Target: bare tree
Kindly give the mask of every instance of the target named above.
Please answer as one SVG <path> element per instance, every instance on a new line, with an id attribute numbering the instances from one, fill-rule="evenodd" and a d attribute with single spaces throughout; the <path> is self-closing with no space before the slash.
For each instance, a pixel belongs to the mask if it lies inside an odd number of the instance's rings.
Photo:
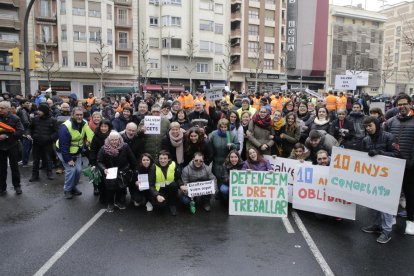
<path id="1" fill-rule="evenodd" d="M 100 81 L 99 84 L 99 91 L 97 97 L 100 98 L 103 96 L 103 81 L 106 73 L 109 72 L 110 68 L 109 63 L 109 53 L 106 48 L 108 46 L 104 43 L 100 32 L 98 34 L 97 42 L 97 55 L 94 59 L 96 63 L 92 66 L 91 64 L 91 66 L 94 72 L 98 77 Z"/>
<path id="2" fill-rule="evenodd" d="M 388 79 L 391 78 L 394 73 L 393 66 L 393 58 L 391 48 L 392 47 L 388 46 L 384 58 L 383 69 L 381 75 L 381 77 L 383 85 L 382 90 L 382 94 L 384 94 L 384 90 Z"/>
<path id="3" fill-rule="evenodd" d="M 288 83 L 288 79 L 287 76 L 288 68 L 286 67 L 287 61 L 287 53 L 284 49 L 281 53 L 281 56 L 279 58 L 279 62 L 280 70 L 285 76 L 285 84 L 287 87 Z"/>
<path id="4" fill-rule="evenodd" d="M 263 73 L 264 67 L 264 52 L 262 47 L 260 44 L 260 42 L 257 42 L 257 46 L 258 44 L 253 60 L 252 58 L 253 68 L 253 72 L 255 75 L 255 92 L 259 91 L 258 90 L 258 81 L 259 75 Z M 258 41 L 259 41 L 258 37 L 257 40 Z"/>
<path id="5" fill-rule="evenodd" d="M 142 32 L 140 42 L 140 50 L 138 47 L 137 50 L 138 54 L 142 62 L 141 63 L 141 76 L 143 80 L 143 83 L 144 87 L 146 85 L 151 74 L 151 69 L 148 65 L 150 60 L 148 56 L 149 50 L 149 44 L 145 36 L 145 32 Z"/>
<path id="6" fill-rule="evenodd" d="M 193 85 L 192 84 L 192 72 L 196 69 L 196 65 L 193 65 L 193 63 L 196 51 L 197 46 L 194 42 L 193 34 L 191 34 L 191 36 L 189 40 L 188 40 L 186 44 L 187 44 L 186 52 L 187 56 L 186 57 L 188 61 L 188 66 L 186 65 L 184 65 L 184 67 L 189 76 L 190 88 L 190 92 L 192 92 Z"/>
<path id="7" fill-rule="evenodd" d="M 236 57 L 232 55 L 231 49 L 232 47 L 232 45 L 230 37 L 229 37 L 228 41 L 225 43 L 224 48 L 224 57 L 221 64 L 220 65 L 220 69 L 224 71 L 225 73 L 227 84 L 227 86 L 231 87 L 230 86 L 230 80 L 232 76 L 231 72 L 233 63 L 236 61 Z"/>
<path id="8" fill-rule="evenodd" d="M 59 63 L 55 63 L 53 60 L 53 53 L 51 47 L 48 47 L 45 42 L 43 45 L 43 49 L 40 56 L 41 58 L 41 65 L 46 74 L 49 87 L 49 88 L 52 86 L 52 82 L 57 76 L 61 68 L 59 65 Z"/>

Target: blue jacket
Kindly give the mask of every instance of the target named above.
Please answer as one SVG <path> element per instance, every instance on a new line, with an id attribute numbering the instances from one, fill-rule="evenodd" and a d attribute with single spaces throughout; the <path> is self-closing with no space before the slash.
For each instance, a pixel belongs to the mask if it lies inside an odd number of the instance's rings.
<path id="1" fill-rule="evenodd" d="M 63 159 L 66 163 L 73 159 L 72 155 L 71 155 L 69 150 L 71 143 L 71 135 L 66 125 L 62 124 L 61 124 L 59 128 L 58 134 L 59 140 L 58 139 L 59 147 L 56 148 L 56 151 L 61 153 L 63 158 Z M 81 124 L 76 123 L 72 118 L 70 120 L 72 124 L 72 129 L 76 129 L 80 132 L 85 124 L 87 123 L 83 120 Z M 79 148 L 79 154 L 83 148 Z"/>

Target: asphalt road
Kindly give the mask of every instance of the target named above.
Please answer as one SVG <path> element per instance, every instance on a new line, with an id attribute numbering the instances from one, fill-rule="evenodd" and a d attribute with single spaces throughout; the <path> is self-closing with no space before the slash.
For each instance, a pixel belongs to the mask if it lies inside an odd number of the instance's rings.
<path id="1" fill-rule="evenodd" d="M 30 168 L 21 169 L 23 194 L 18 197 L 9 185 L 7 195 L 0 197 L 0 275 L 33 275 L 47 263 L 52 265 L 47 268 L 46 275 L 255 275 L 325 275 L 291 214 L 289 219 L 295 233 L 289 234 L 281 219 L 252 217 L 229 216 L 225 207 L 218 203 L 214 203 L 211 214 L 200 210 L 192 216 L 187 209 L 179 208 L 177 217 L 170 216 L 167 210 L 155 210 L 149 213 L 142 209 L 130 207 L 123 211 L 117 210 L 113 213 L 104 213 L 62 253 L 55 255 L 81 228 L 105 206 L 100 205 L 86 179 L 82 178 L 79 188 L 84 194 L 69 201 L 63 198 L 63 175 L 47 182 L 45 173 L 41 173 L 41 182 L 29 183 Z M 393 238 L 388 244 L 382 245 L 375 242 L 376 236 L 363 233 L 360 228 L 370 222 L 368 209 L 361 207 L 357 210 L 357 221 L 318 219 L 308 212 L 297 212 L 326 262 L 335 275 L 413 275 L 414 261 L 414 237 L 404 235 L 404 221 L 398 218 Z M 52 256 L 56 257 L 55 262 L 49 263 Z"/>

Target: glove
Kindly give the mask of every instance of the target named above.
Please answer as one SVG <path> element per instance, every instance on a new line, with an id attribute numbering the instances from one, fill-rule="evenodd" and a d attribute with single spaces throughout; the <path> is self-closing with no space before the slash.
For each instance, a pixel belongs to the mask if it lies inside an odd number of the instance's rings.
<path id="1" fill-rule="evenodd" d="M 368 153 L 369 156 L 372 157 L 378 154 L 377 150 L 370 150 Z"/>

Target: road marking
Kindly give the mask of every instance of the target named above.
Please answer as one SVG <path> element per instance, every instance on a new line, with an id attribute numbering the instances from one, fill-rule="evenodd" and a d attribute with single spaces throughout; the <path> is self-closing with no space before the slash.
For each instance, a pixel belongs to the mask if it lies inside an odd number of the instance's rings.
<path id="1" fill-rule="evenodd" d="M 282 220 L 287 232 L 287 233 L 291 234 L 295 233 L 295 232 L 288 218 L 287 217 L 283 217 Z"/>
<path id="2" fill-rule="evenodd" d="M 320 266 L 325 275 L 329 276 L 333 276 L 334 274 L 333 272 L 324 258 L 319 250 L 316 245 L 299 216 L 296 212 L 297 211 L 292 211 L 292 215 L 294 219 L 294 220 L 303 236 L 309 247 L 316 260 Z"/>
<path id="3" fill-rule="evenodd" d="M 69 240 L 50 258 L 34 275 L 35 276 L 41 276 L 45 274 L 66 252 L 91 226 L 98 220 L 103 213 L 105 213 L 105 209 L 101 209 L 98 213 L 93 216 L 77 233 Z"/>

